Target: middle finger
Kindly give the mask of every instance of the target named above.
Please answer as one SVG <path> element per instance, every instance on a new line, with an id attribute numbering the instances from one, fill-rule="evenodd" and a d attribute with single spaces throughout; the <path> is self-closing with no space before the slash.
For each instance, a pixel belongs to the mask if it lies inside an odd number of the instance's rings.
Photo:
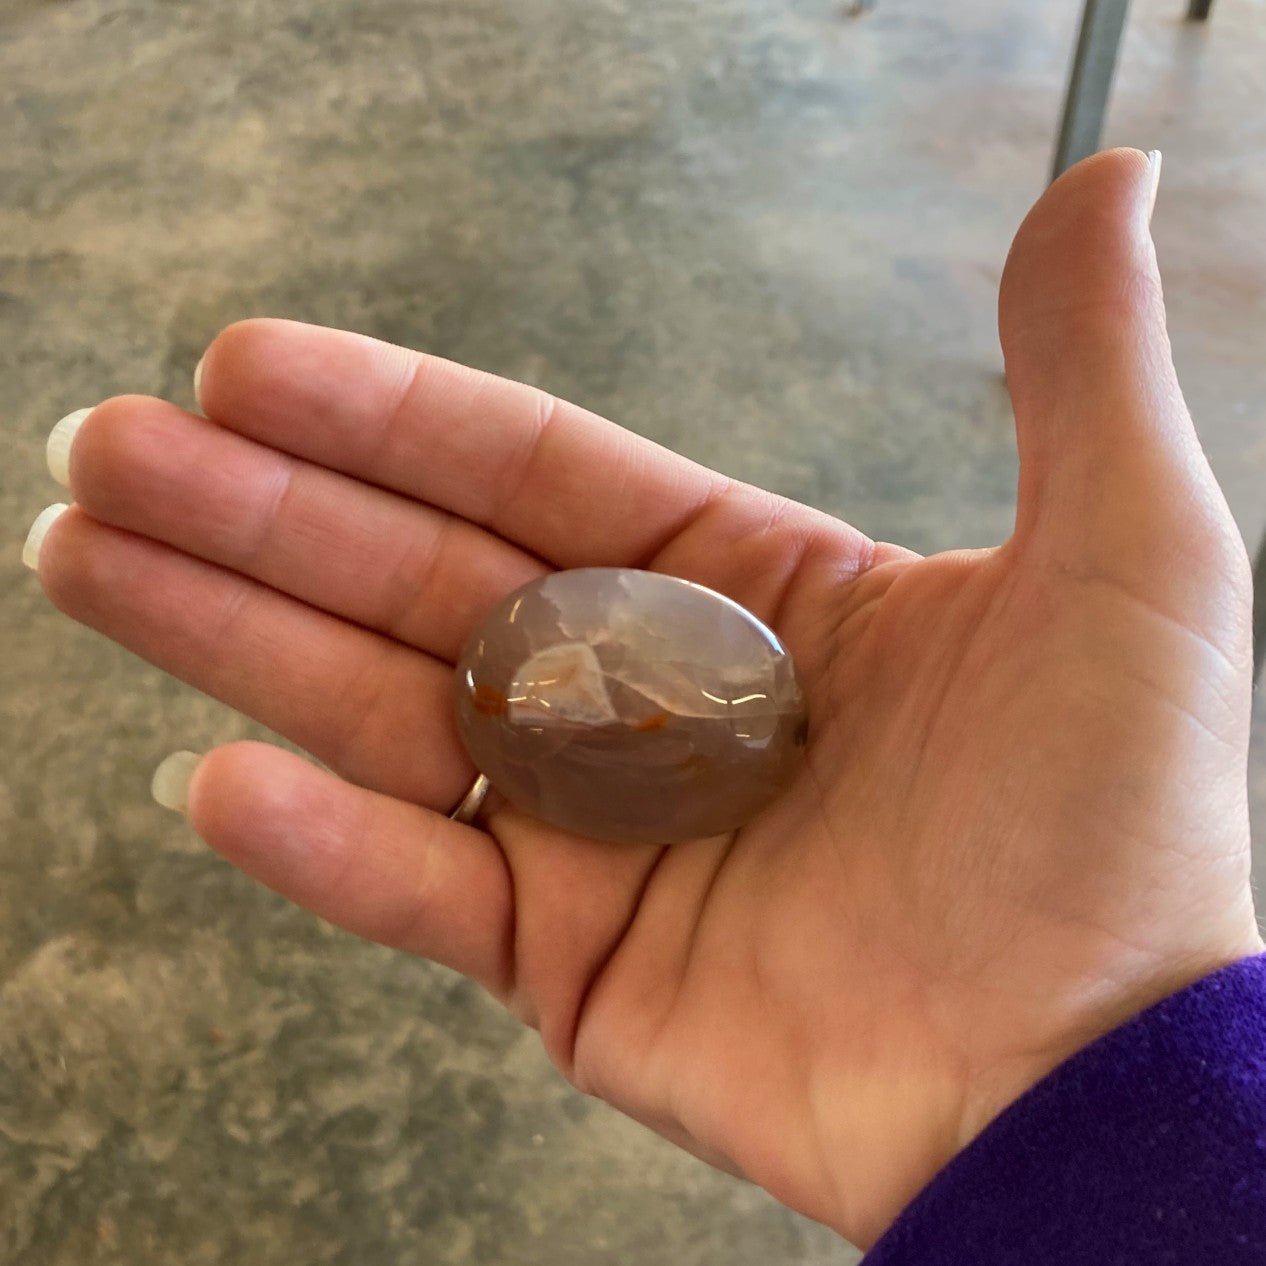
<path id="1" fill-rule="evenodd" d="M 476 622 L 509 591 L 545 572 L 542 562 L 466 520 L 272 449 L 158 399 L 124 395 L 98 405 L 81 425 L 71 448 L 70 485 L 79 505 L 97 520 L 158 541 L 261 582 L 319 608 L 378 631 L 451 662 Z"/>

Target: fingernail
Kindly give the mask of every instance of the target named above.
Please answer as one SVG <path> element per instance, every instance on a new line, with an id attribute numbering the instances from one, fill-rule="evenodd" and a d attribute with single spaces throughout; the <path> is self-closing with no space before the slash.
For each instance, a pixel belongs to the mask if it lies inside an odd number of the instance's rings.
<path id="1" fill-rule="evenodd" d="M 46 460 L 49 471 L 55 481 L 64 486 L 69 486 L 69 464 L 71 449 L 75 438 L 81 426 L 92 411 L 92 408 L 83 408 L 70 413 L 57 422 L 50 433 L 46 446 Z"/>
<path id="2" fill-rule="evenodd" d="M 205 352 L 195 367 L 193 375 L 193 387 L 195 400 L 201 408 L 201 384 L 203 369 L 205 362 Z"/>
<path id="3" fill-rule="evenodd" d="M 202 759 L 202 755 L 191 751 L 177 751 L 163 760 L 155 770 L 151 784 L 152 797 L 160 806 L 181 814 L 187 812 L 189 787 L 194 774 Z"/>
<path id="4" fill-rule="evenodd" d="M 38 572 L 39 556 L 42 544 L 48 531 L 57 518 L 69 508 L 66 503 L 56 503 L 45 508 L 36 518 L 26 538 L 21 555 L 23 564 L 32 570 Z"/>
<path id="5" fill-rule="evenodd" d="M 1158 150 L 1153 150 L 1148 153 L 1150 187 L 1147 217 L 1149 225 L 1152 218 L 1156 202 L 1161 174 L 1162 164 L 1162 153 Z"/>

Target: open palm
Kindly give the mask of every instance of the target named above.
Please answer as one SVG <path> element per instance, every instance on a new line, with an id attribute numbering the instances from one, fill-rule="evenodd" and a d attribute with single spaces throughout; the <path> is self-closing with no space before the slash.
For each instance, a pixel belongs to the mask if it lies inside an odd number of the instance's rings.
<path id="1" fill-rule="evenodd" d="M 96 408 L 77 434 L 69 466 L 76 508 L 55 521 L 38 560 L 42 582 L 60 608 L 293 739 L 336 773 L 261 744 L 231 744 L 204 757 L 190 787 L 189 817 L 208 843 L 250 873 L 338 925 L 467 972 L 540 1030 L 550 1055 L 575 1084 L 866 1245 L 943 1162 L 1063 1057 L 1144 1004 L 1259 946 L 1247 882 L 1247 578 L 1243 550 L 1196 442 L 1172 372 L 1147 221 L 1150 186 L 1143 156 L 1124 150 L 1085 163 L 1049 193 L 1020 231 L 1003 286 L 1002 325 L 1023 461 L 1017 531 L 1004 547 L 920 559 L 819 513 L 720 477 L 539 391 L 353 335 L 270 320 L 230 326 L 207 351 L 198 392 L 206 420 L 158 400 L 124 396 Z M 454 732 L 451 666 L 467 633 L 507 591 L 553 567 L 648 566 L 727 593 L 773 626 L 795 654 L 811 708 L 807 764 L 790 792 L 736 836 L 665 847 L 610 845 L 569 836 L 501 805 L 470 828 L 446 820 L 474 774 Z"/>

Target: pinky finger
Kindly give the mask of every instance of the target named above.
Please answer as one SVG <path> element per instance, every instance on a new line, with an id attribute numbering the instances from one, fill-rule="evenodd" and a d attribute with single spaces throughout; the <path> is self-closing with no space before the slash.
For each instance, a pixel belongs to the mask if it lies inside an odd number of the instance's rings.
<path id="1" fill-rule="evenodd" d="M 437 961 L 470 977 L 501 998 L 507 995 L 512 979 L 513 889 L 505 857 L 490 836 L 431 811 L 352 785 L 284 750 L 263 743 L 239 742 L 217 748 L 202 757 L 182 752 L 164 762 L 155 777 L 155 796 L 161 803 L 186 813 L 193 827 L 211 848 L 253 878 L 322 918 L 359 936 Z"/>

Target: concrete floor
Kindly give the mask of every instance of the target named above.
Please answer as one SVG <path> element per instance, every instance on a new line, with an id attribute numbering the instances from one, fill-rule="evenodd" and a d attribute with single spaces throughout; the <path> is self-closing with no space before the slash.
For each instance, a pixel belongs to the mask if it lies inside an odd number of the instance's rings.
<path id="1" fill-rule="evenodd" d="M 6 405 L 0 512 L 11 547 L 0 569 L 0 696 L 9 719 L 0 758 L 0 1262 L 36 1266 L 172 1263 L 541 1264 L 845 1263 L 855 1259 L 829 1235 L 566 1090 L 527 1035 L 453 976 L 331 932 L 235 875 L 147 799 L 149 772 L 165 753 L 255 732 L 253 727 L 54 614 L 16 558 L 35 511 L 56 497 L 41 457 L 46 431 L 61 414 L 125 389 L 189 399 L 192 364 L 220 324 L 259 312 L 352 327 L 547 385 L 689 454 L 851 518 L 867 531 L 927 550 L 1000 540 L 1011 520 L 1015 458 L 994 330 L 995 287 L 1011 233 L 1044 179 L 1075 20 L 1074 0 L 886 0 L 862 21 L 835 0 L 222 0 L 8 0 L 0 14 L 0 364 Z M 1107 138 L 1167 152 L 1156 225 L 1180 367 L 1211 453 L 1247 537 L 1266 522 L 1266 161 L 1266 3 L 1224 0 L 1203 32 L 1177 22 L 1182 0 L 1138 0 Z M 1266 803 L 1266 747 L 1259 744 L 1250 771 L 1259 823 Z"/>

